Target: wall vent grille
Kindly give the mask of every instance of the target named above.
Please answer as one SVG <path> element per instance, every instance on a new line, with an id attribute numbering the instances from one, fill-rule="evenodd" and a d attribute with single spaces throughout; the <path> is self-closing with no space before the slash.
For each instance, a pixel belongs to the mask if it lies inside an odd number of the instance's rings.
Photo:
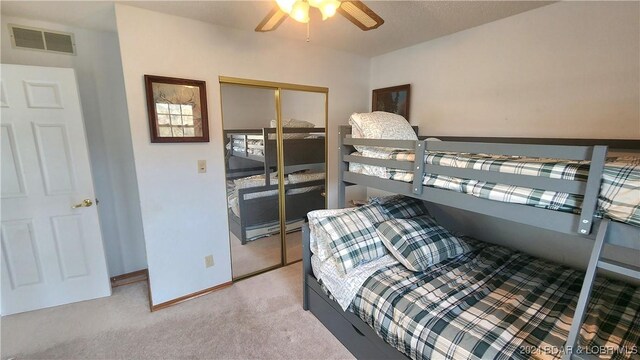
<path id="1" fill-rule="evenodd" d="M 12 43 L 13 48 L 17 48 L 75 55 L 76 51 L 74 37 L 72 33 L 68 33 L 48 30 L 17 25 L 9 25 Z"/>

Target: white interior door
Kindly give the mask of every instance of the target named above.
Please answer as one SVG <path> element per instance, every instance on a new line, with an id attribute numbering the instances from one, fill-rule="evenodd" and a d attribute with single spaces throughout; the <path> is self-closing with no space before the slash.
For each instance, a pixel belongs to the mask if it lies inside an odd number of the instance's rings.
<path id="1" fill-rule="evenodd" d="M 72 69 L 52 68 L 2 64 L 0 73 L 1 177 L 1 248 L 2 256 L 1 313 L 5 315 L 110 295 L 111 291 L 96 207 L 95 200 L 85 133 L 75 75 Z"/>

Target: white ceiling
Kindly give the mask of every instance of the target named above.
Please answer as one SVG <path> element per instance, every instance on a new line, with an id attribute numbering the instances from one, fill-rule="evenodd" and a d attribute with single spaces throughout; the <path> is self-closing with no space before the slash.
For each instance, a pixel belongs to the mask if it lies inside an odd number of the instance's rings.
<path id="1" fill-rule="evenodd" d="M 310 26 L 311 43 L 318 45 L 368 56 L 374 56 L 416 44 L 467 29 L 552 3 L 552 1 L 369 1 L 364 2 L 386 21 L 380 28 L 364 32 L 338 14 L 324 23 L 316 10 L 312 10 Z M 274 5 L 274 1 L 118 1 L 124 4 L 243 30 L 252 31 Z M 84 28 L 106 31 L 115 31 L 113 1 L 9 1 L 2 0 L 0 10 L 3 14 L 59 23 Z M 255 34 L 258 36 L 275 36 L 293 39 L 304 42 L 306 38 L 306 25 L 287 19 L 275 32 Z"/>

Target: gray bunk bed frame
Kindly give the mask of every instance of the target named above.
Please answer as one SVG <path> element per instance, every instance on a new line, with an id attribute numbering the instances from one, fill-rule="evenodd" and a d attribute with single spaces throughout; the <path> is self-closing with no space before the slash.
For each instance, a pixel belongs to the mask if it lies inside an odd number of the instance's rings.
<path id="1" fill-rule="evenodd" d="M 594 217 L 608 145 L 621 149 L 640 150 L 640 141 L 632 140 L 510 139 L 494 138 L 491 143 L 479 142 L 477 138 L 455 138 L 453 142 L 440 136 L 443 141 L 414 140 L 379 140 L 350 138 L 351 126 L 341 126 L 339 132 L 338 206 L 344 207 L 346 186 L 359 185 L 416 198 L 432 203 L 496 217 L 515 222 L 579 237 L 594 243 L 576 309 L 565 347 L 564 359 L 597 359 L 594 355 L 580 354 L 574 351 L 584 318 L 596 272 L 600 269 L 640 281 L 640 268 L 600 257 L 606 244 L 640 251 L 640 228 L 622 223 Z M 407 359 L 405 355 L 386 343 L 365 323 L 351 312 L 346 312 L 321 289 L 312 271 L 308 224 L 303 229 L 303 309 L 311 311 L 342 343 L 358 359 Z M 424 164 L 424 151 L 448 151 L 462 153 L 485 153 L 501 155 L 540 157 L 573 160 L 587 160 L 591 162 L 587 182 L 502 173 L 485 170 L 464 169 Z M 581 214 L 573 214 L 523 205 L 506 203 L 479 198 L 471 195 L 424 186 L 421 181 L 425 173 L 436 174 L 584 195 Z M 349 162 L 414 171 L 413 184 L 354 173 L 347 171 Z M 350 155 L 354 145 L 387 147 L 415 151 L 415 162 L 357 157 Z M 586 145 L 595 143 L 603 145 Z"/>
<path id="2" fill-rule="evenodd" d="M 275 139 L 276 129 L 272 128 L 257 129 L 225 130 L 223 135 L 232 145 L 234 139 L 243 139 L 246 145 L 244 152 L 235 151 L 232 146 L 228 152 L 229 156 L 239 157 L 263 163 L 263 168 L 262 172 L 265 176 L 265 185 L 238 190 L 238 205 L 241 216 L 236 216 L 229 208 L 230 230 L 240 241 L 243 246 L 247 243 L 247 228 L 252 225 L 257 225 L 273 222 L 279 220 L 279 195 L 268 196 L 245 200 L 245 195 L 264 191 L 277 190 L 279 185 L 271 183 L 271 169 L 277 166 L 277 143 Z M 284 156 L 284 170 L 285 174 L 308 169 L 325 170 L 325 137 L 315 139 L 283 139 L 286 149 Z M 287 194 L 286 198 L 292 201 L 285 201 L 287 221 L 304 218 L 310 209 L 325 208 L 325 189 L 296 194 Z M 249 154 L 248 139 L 259 135 L 263 141 L 263 156 Z M 325 133 L 325 128 L 283 128 L 283 134 L 298 134 Z M 325 180 L 285 185 L 285 190 L 314 186 L 325 186 Z M 237 172 L 234 175 L 255 175 L 255 171 Z M 227 177 L 231 172 L 227 171 Z"/>

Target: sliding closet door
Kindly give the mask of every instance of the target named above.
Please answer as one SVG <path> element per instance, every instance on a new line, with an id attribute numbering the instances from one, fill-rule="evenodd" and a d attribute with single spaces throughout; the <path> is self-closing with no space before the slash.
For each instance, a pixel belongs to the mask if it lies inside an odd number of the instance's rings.
<path id="1" fill-rule="evenodd" d="M 326 146 L 325 126 L 326 118 L 326 93 L 321 93 L 281 89 L 280 94 L 281 116 L 283 140 L 283 171 L 287 176 L 284 198 L 285 204 L 284 209 L 286 221 L 286 229 L 284 243 L 286 264 L 300 260 L 302 256 L 301 227 L 308 212 L 313 210 L 326 208 L 325 184 L 326 164 L 325 160 Z"/>
<path id="2" fill-rule="evenodd" d="M 226 170 L 228 209 L 233 280 L 281 266 L 283 259 L 283 252 L 282 248 L 278 180 L 277 132 L 275 128 L 277 116 L 276 109 L 276 89 L 232 84 L 221 84 L 222 111 L 223 121 Z"/>

